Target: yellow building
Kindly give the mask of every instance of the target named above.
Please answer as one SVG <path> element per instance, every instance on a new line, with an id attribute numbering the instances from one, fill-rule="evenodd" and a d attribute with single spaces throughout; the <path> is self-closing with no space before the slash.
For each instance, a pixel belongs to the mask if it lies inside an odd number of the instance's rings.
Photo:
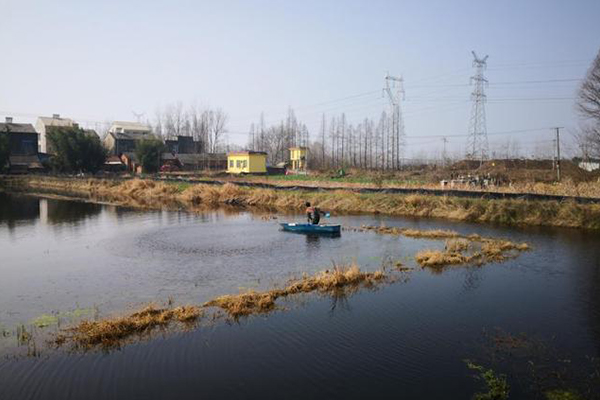
<path id="1" fill-rule="evenodd" d="M 266 173 L 266 161 L 267 153 L 255 151 L 242 151 L 238 152 L 232 152 L 228 154 L 227 173 L 237 174 L 248 173 L 255 173 L 257 174 Z"/>
<path id="2" fill-rule="evenodd" d="M 288 150 L 290 150 L 290 154 L 291 170 L 302 171 L 306 169 L 306 159 L 308 148 L 306 147 L 293 147 Z"/>

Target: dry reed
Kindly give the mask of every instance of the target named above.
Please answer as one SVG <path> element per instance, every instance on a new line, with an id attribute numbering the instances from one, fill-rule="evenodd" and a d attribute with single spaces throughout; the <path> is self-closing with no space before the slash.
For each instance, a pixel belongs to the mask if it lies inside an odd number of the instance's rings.
<path id="1" fill-rule="evenodd" d="M 298 280 L 292 281 L 283 289 L 274 289 L 262 292 L 251 291 L 234 295 L 227 295 L 219 297 L 206 303 L 206 307 L 218 307 L 224 310 L 229 316 L 236 318 L 253 314 L 269 312 L 275 309 L 275 302 L 278 298 L 300 293 L 306 293 L 316 291 L 323 293 L 356 289 L 360 287 L 370 287 L 385 279 L 384 271 L 364 272 L 356 265 L 349 266 L 335 266 L 330 270 L 323 271 L 312 276 L 305 276 Z"/>
<path id="2" fill-rule="evenodd" d="M 143 309 L 130 315 L 96 321 L 84 321 L 58 335 L 55 340 L 56 344 L 62 344 L 66 342 L 71 342 L 84 348 L 94 347 L 92 346 L 113 347 L 118 346 L 124 340 L 132 336 L 148 333 L 155 328 L 165 326 L 174 321 L 185 323 L 192 323 L 201 317 L 201 308 L 194 306 L 182 306 L 172 309 L 157 308 L 152 304 Z"/>
<path id="3" fill-rule="evenodd" d="M 163 208 L 168 201 L 179 207 L 193 208 L 198 205 L 215 206 L 227 204 L 238 206 L 254 206 L 302 210 L 305 201 L 309 201 L 329 211 L 378 213 L 396 215 L 445 218 L 473 222 L 488 222 L 509 225 L 540 225 L 600 229 L 600 204 L 579 204 L 572 201 L 536 201 L 501 199 L 465 198 L 416 194 L 360 193 L 348 190 L 314 192 L 243 188 L 230 183 L 220 186 L 201 184 L 194 184 L 181 188 L 178 183 L 167 183 L 138 179 L 119 181 L 95 179 L 78 179 L 42 177 L 2 177 L 0 184 L 10 190 L 43 190 L 86 197 L 123 205 L 150 208 Z"/>

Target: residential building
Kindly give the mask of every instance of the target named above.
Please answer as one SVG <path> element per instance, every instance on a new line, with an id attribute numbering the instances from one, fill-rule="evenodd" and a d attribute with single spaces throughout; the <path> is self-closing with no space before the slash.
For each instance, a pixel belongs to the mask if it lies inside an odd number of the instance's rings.
<path id="1" fill-rule="evenodd" d="M 291 169 L 295 171 L 306 171 L 306 159 L 308 151 L 308 147 L 293 147 L 289 149 L 290 153 L 290 157 Z"/>
<path id="2" fill-rule="evenodd" d="M 267 172 L 266 165 L 267 152 L 251 151 L 242 151 L 238 152 L 232 152 L 227 155 L 227 173 L 240 174 L 248 173 L 263 174 Z"/>
<path id="3" fill-rule="evenodd" d="M 6 117 L 5 123 L 0 123 L 0 133 L 8 134 L 9 146 L 9 171 L 12 173 L 26 173 L 31 170 L 38 170 L 43 168 L 38 156 L 38 135 L 35 129 L 31 124 L 14 123 L 12 117 Z"/>
<path id="4" fill-rule="evenodd" d="M 195 139 L 191 136 L 183 136 L 179 135 L 176 139 L 169 139 L 165 140 L 165 144 L 167 148 L 171 153 L 176 154 L 186 154 L 203 153 L 204 149 L 203 150 L 202 142 L 193 140 Z"/>
<path id="5" fill-rule="evenodd" d="M 138 141 L 155 137 L 151 134 L 151 127 L 142 123 L 131 122 L 115 121 L 111 126 L 104 140 L 104 145 L 108 150 L 110 155 L 119 155 L 121 154 L 135 151 L 136 145 Z"/>
<path id="6" fill-rule="evenodd" d="M 227 162 L 228 156 L 224 153 L 199 153 L 189 154 L 186 153 L 182 154 L 177 154 L 177 158 L 181 165 L 181 169 L 185 171 L 197 171 L 201 170 L 220 171 L 225 171 L 227 168 Z"/>
<path id="7" fill-rule="evenodd" d="M 71 119 L 60 117 L 60 114 L 53 114 L 53 117 L 38 117 L 36 122 L 35 129 L 38 134 L 38 151 L 41 153 L 50 154 L 54 154 L 54 150 L 46 137 L 48 133 L 55 129 L 66 128 L 77 128 L 80 126 Z"/>

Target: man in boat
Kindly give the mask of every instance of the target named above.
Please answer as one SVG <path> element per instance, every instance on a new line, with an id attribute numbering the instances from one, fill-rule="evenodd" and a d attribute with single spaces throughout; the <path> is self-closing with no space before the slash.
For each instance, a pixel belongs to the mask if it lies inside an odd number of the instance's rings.
<path id="1" fill-rule="evenodd" d="M 317 225 L 319 224 L 321 214 L 326 214 L 317 207 L 313 207 L 310 202 L 305 202 L 307 219 L 310 224 Z"/>

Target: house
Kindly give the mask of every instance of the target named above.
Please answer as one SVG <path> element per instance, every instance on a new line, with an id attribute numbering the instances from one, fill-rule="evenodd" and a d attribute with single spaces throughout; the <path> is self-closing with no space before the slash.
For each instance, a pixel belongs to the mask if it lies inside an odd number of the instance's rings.
<path id="1" fill-rule="evenodd" d="M 191 136 L 183 136 L 179 135 L 176 139 L 171 139 L 165 140 L 165 144 L 167 148 L 171 153 L 178 154 L 195 154 L 204 152 L 202 142 L 193 140 L 195 139 Z"/>
<path id="2" fill-rule="evenodd" d="M 196 153 L 192 154 L 177 154 L 177 157 L 181 165 L 181 169 L 185 171 L 196 171 L 200 170 L 221 171 L 225 171 L 227 168 L 227 162 L 228 156 L 224 153 Z"/>
<path id="3" fill-rule="evenodd" d="M 38 151 L 41 153 L 50 154 L 54 154 L 54 150 L 47 139 L 47 134 L 55 129 L 66 128 L 77 128 L 80 126 L 71 119 L 60 117 L 60 114 L 53 114 L 53 117 L 38 117 L 36 122 L 35 129 L 39 136 L 38 147 Z"/>
<path id="4" fill-rule="evenodd" d="M 135 151 L 136 143 L 141 140 L 155 138 L 151 133 L 151 127 L 142 123 L 131 122 L 115 121 L 111 126 L 104 140 L 104 145 L 107 149 L 110 155 L 119 155 L 123 153 L 129 153 Z"/>
<path id="5" fill-rule="evenodd" d="M 267 153 L 258 151 L 242 151 L 238 152 L 232 152 L 227 155 L 227 173 L 238 174 L 250 173 L 263 174 L 267 172 L 266 167 L 266 163 Z"/>
<path id="6" fill-rule="evenodd" d="M 14 123 L 12 117 L 6 117 L 5 123 L 0 123 L 0 133 L 8 134 L 9 146 L 9 173 L 26 173 L 32 170 L 41 170 L 43 167 L 38 156 L 38 135 L 34 127 L 30 124 Z"/>
<path id="7" fill-rule="evenodd" d="M 290 153 L 290 157 L 291 169 L 295 171 L 306 171 L 306 160 L 308 149 L 307 147 L 293 147 L 289 149 Z"/>

